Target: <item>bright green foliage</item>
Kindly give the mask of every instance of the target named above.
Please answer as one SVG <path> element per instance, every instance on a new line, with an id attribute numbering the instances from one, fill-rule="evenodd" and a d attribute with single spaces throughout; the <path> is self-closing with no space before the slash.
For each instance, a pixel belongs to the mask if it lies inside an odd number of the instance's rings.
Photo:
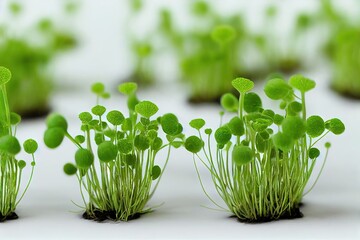
<path id="1" fill-rule="evenodd" d="M 204 143 L 199 137 L 195 136 L 191 136 L 187 138 L 184 145 L 187 151 L 194 153 L 199 153 L 197 152 L 201 151 L 201 150 L 204 145 Z"/>
<path id="2" fill-rule="evenodd" d="M 236 112 L 238 110 L 239 104 L 238 100 L 234 95 L 230 93 L 225 93 L 221 98 L 221 104 L 224 109 L 229 112 Z"/>
<path id="3" fill-rule="evenodd" d="M 63 131 L 67 132 L 68 125 L 66 120 L 62 115 L 55 113 L 51 114 L 46 118 L 46 123 L 48 128 L 59 128 L 63 129 Z"/>
<path id="4" fill-rule="evenodd" d="M 21 147 L 19 142 L 16 137 L 15 137 L 7 135 L 5 136 L 0 137 L 0 150 L 1 152 L 9 154 L 14 155 L 18 154 L 21 150 Z"/>
<path id="5" fill-rule="evenodd" d="M 232 159 L 236 165 L 241 165 L 249 163 L 254 158 L 253 153 L 253 152 L 248 146 L 236 146 L 233 148 L 232 155 Z"/>
<path id="6" fill-rule="evenodd" d="M 132 82 L 127 82 L 129 83 L 124 83 L 120 85 L 119 86 L 118 88 L 119 92 L 125 95 L 130 95 L 136 92 L 137 88 L 137 84 Z"/>
<path id="7" fill-rule="evenodd" d="M 290 116 L 285 118 L 282 124 L 282 129 L 285 135 L 293 139 L 297 139 L 301 138 L 304 134 L 306 130 L 306 126 L 304 121 L 299 117 L 296 117 Z"/>
<path id="8" fill-rule="evenodd" d="M 295 75 L 291 77 L 289 81 L 289 84 L 298 90 L 302 92 L 306 92 L 311 90 L 311 89 L 315 88 L 316 84 L 314 81 L 304 77 L 305 76 L 299 75 Z"/>
<path id="9" fill-rule="evenodd" d="M 7 91 L 9 98 L 9 106 L 11 110 L 17 112 L 24 118 L 37 116 L 46 113 L 49 107 L 49 101 L 53 88 L 53 75 L 48 66 L 58 56 L 74 48 L 77 44 L 75 37 L 70 31 L 64 31 L 63 26 L 60 28 L 51 18 L 36 19 L 29 25 L 27 23 L 25 28 L 18 29 L 17 23 L 25 21 L 27 9 L 22 10 L 24 4 L 20 1 L 2 5 L 2 13 L 10 16 L 2 20 L 0 24 L 0 57 L 0 64 L 9 68 L 12 72 L 12 80 L 7 85 Z M 9 71 L 5 72 L 0 69 L 0 84 L 8 82 L 11 76 Z M 4 8 L 7 4 L 9 9 Z"/>
<path id="10" fill-rule="evenodd" d="M 170 156 L 171 147 L 179 147 L 183 145 L 185 139 L 182 133 L 182 127 L 175 115 L 170 113 L 157 117 L 153 116 L 158 112 L 158 107 L 150 101 L 138 101 L 136 94 L 137 84 L 128 82 L 119 86 L 119 90 L 128 97 L 128 115 L 124 116 L 123 112 L 116 110 L 107 111 L 106 107 L 99 104 L 100 99 L 106 90 L 103 84 L 97 83 L 93 85 L 91 89 L 97 97 L 97 102 L 90 112 L 83 112 L 79 114 L 81 134 L 73 136 L 58 125 L 49 125 L 44 135 L 44 143 L 51 148 L 59 147 L 65 135 L 77 148 L 75 155 L 75 163 L 66 163 L 63 170 L 68 175 L 76 175 L 79 182 L 86 212 L 91 218 L 99 221 L 97 211 L 110 212 L 115 212 L 117 217 L 105 216 L 113 220 L 128 221 L 134 215 L 150 212 L 151 209 L 146 208 L 146 204 L 153 195 L 159 183 Z M 157 153 L 163 149 L 167 149 L 167 154 L 164 165 L 160 168 L 156 160 Z M 161 139 L 166 133 L 166 140 Z"/>
<path id="11" fill-rule="evenodd" d="M 78 168 L 83 169 L 87 169 L 93 164 L 94 160 L 94 156 L 91 151 L 88 151 L 90 150 L 80 148 L 80 149 L 77 150 L 75 154 L 75 161 Z"/>
<path id="12" fill-rule="evenodd" d="M 108 122 L 116 126 L 121 125 L 125 119 L 124 115 L 119 111 L 115 110 L 112 110 L 114 111 L 111 111 L 107 114 L 107 118 Z"/>
<path id="13" fill-rule="evenodd" d="M 309 117 L 306 122 L 307 132 L 308 135 L 313 138 L 320 136 L 325 130 L 325 125 L 324 120 L 319 116 L 315 115 L 310 117 Z"/>
<path id="14" fill-rule="evenodd" d="M 0 85 L 3 85 L 9 82 L 11 78 L 12 74 L 11 74 L 10 70 L 2 66 L 0 66 Z"/>
<path id="15" fill-rule="evenodd" d="M 76 166 L 75 165 L 71 163 L 66 163 L 68 164 L 65 164 L 63 169 L 66 174 L 68 175 L 72 175 L 76 174 L 77 170 Z"/>
<path id="16" fill-rule="evenodd" d="M 222 144 L 223 145 L 227 143 L 231 138 L 231 131 L 228 126 L 224 126 L 219 128 L 215 131 L 215 140 L 216 140 L 218 144 Z"/>
<path id="17" fill-rule="evenodd" d="M 232 85 L 238 92 L 242 94 L 248 92 L 253 89 L 254 85 L 254 84 L 251 80 L 244 78 L 237 78 L 232 81 Z"/>
<path id="18" fill-rule="evenodd" d="M 47 147 L 51 148 L 55 148 L 59 146 L 62 142 L 64 138 L 65 134 L 63 129 L 61 128 L 56 127 L 54 128 L 49 128 L 45 131 L 44 136 L 44 142 Z"/>
<path id="19" fill-rule="evenodd" d="M 285 82 L 285 80 L 278 78 L 268 80 L 264 88 L 264 91 L 265 93 L 270 99 L 277 100 L 285 98 L 292 90 L 290 86 Z"/>
<path id="20" fill-rule="evenodd" d="M 160 122 L 161 120 L 161 126 L 164 132 L 169 135 L 177 135 L 181 133 L 181 131 L 179 132 L 182 128 L 181 124 L 179 123 L 177 118 L 174 114 L 170 113 L 169 113 L 162 116 Z"/>
<path id="21" fill-rule="evenodd" d="M 27 139 L 29 140 L 26 140 L 23 144 L 24 149 L 26 153 L 30 154 L 34 154 L 38 148 L 38 145 L 36 141 L 32 139 Z"/>
<path id="22" fill-rule="evenodd" d="M 234 40 L 236 35 L 236 32 L 234 28 L 228 25 L 218 25 L 212 30 L 211 35 L 211 36 L 217 43 L 222 44 L 227 44 Z"/>
<path id="23" fill-rule="evenodd" d="M 109 162 L 115 159 L 118 153 L 118 151 L 117 146 L 116 146 L 110 141 L 105 141 L 98 145 L 98 151 L 97 149 L 99 160 L 105 162 Z"/>
<path id="24" fill-rule="evenodd" d="M 249 113 L 253 112 L 257 112 L 262 108 L 262 104 L 261 99 L 256 93 L 250 92 L 251 93 L 247 93 L 244 98 L 244 110 Z"/>
<path id="25" fill-rule="evenodd" d="M 201 119 L 194 119 L 190 121 L 189 125 L 193 128 L 197 130 L 200 130 L 205 124 L 205 120 Z"/>
<path id="26" fill-rule="evenodd" d="M 337 135 L 341 134 L 345 131 L 345 127 L 341 120 L 337 118 L 333 118 L 325 122 L 325 128 L 332 132 L 333 133 Z"/>
<path id="27" fill-rule="evenodd" d="M 149 118 L 156 114 L 158 110 L 158 107 L 153 103 L 149 101 L 143 101 L 139 103 L 135 106 L 135 111 L 139 114 L 147 118 Z"/>
<path id="28" fill-rule="evenodd" d="M 226 116 L 222 117 L 222 122 L 220 127 L 216 129 L 214 136 L 210 135 L 213 131 L 207 127 L 204 131 L 207 139 L 203 139 L 203 133 L 199 129 L 199 136 L 188 137 L 185 142 L 185 148 L 192 153 L 197 172 L 201 181 L 200 172 L 197 165 L 197 158 L 209 170 L 216 189 L 231 212 L 241 220 L 252 222 L 262 221 L 263 219 L 274 220 L 287 216 L 298 208 L 303 196 L 313 189 L 322 171 L 331 143 L 325 143 L 326 152 L 320 172 L 314 183 L 305 191 L 307 185 L 315 168 L 315 164 L 319 162 L 320 150 L 314 146 L 330 132 L 341 134 L 345 129 L 343 124 L 337 117 L 324 122 L 323 118 L 316 115 L 306 118 L 306 111 L 305 94 L 315 86 L 313 81 L 296 74 L 289 85 L 285 80 L 278 78 L 272 79 L 267 82 L 264 89 L 265 93 L 269 98 L 283 101 L 279 113 L 270 109 L 263 109 L 258 95 L 248 91 L 253 88 L 252 82 L 246 79 L 238 78 L 233 81 L 235 87 L 240 93 L 239 101 L 236 109 L 231 108 L 230 114 L 237 115 L 224 122 Z M 210 196 L 206 193 L 212 202 L 221 208 Z M 233 104 L 222 104 L 225 109 Z M 216 142 L 215 147 L 211 146 Z"/>
<path id="29" fill-rule="evenodd" d="M 22 174 L 27 165 L 24 160 L 19 160 L 15 157 L 21 150 L 21 144 L 15 136 L 17 126 L 21 121 L 20 115 L 10 111 L 6 89 L 12 74 L 6 67 L 0 66 L 0 222 L 10 219 L 15 213 L 16 208 L 26 193 L 32 179 L 35 163 L 34 153 L 37 149 L 38 145 L 36 141 L 32 139 L 26 140 L 23 144 L 26 153 L 30 154 L 32 159 L 31 166 L 31 171 L 29 179 L 23 191 L 21 191 L 22 185 L 21 187 Z"/>

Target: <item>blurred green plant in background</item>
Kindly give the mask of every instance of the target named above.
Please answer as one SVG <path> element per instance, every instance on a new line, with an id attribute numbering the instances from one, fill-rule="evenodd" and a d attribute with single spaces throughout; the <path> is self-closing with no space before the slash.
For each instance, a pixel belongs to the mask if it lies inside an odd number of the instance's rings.
<path id="1" fill-rule="evenodd" d="M 12 70 L 13 75 L 13 79 L 7 86 L 9 98 L 10 109 L 17 112 L 23 117 L 34 117 L 43 115 L 47 113 L 49 109 L 49 100 L 53 86 L 53 77 L 47 68 L 48 64 L 60 53 L 71 49 L 75 47 L 77 42 L 73 34 L 67 31 L 59 30 L 51 19 L 47 18 L 42 19 L 25 31 L 27 34 L 14 34 L 14 26 L 11 24 L 21 17 L 23 8 L 21 4 L 16 2 L 9 3 L 9 9 L 12 19 L 9 23 L 4 23 L 0 25 L 0 64 Z M 77 7 L 75 3 L 70 2 L 65 5 L 65 10 L 67 14 L 71 14 L 75 12 Z"/>

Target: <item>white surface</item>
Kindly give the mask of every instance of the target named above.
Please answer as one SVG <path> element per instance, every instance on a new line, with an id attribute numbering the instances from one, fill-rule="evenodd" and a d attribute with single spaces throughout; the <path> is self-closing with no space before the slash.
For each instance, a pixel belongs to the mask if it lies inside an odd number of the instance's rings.
<path id="1" fill-rule="evenodd" d="M 326 73 L 308 74 L 318 80 L 318 86 L 308 97 L 309 114 L 316 113 L 326 117 L 338 117 L 344 120 L 348 130 L 338 138 L 330 138 L 333 146 L 324 173 L 317 186 L 304 200 L 305 204 L 302 210 L 305 216 L 301 219 L 279 221 L 262 224 L 244 224 L 238 222 L 227 213 L 206 209 L 200 205 L 212 206 L 201 190 L 193 165 L 190 154 L 183 149 L 174 151 L 161 183 L 149 206 L 165 203 L 153 213 L 147 214 L 135 221 L 114 223 L 110 222 L 97 223 L 80 218 L 80 210 L 69 201 L 81 202 L 76 178 L 65 176 L 62 172 L 63 163 L 73 161 L 74 147 L 68 142 L 55 151 L 48 150 L 41 142 L 37 158 L 37 165 L 34 180 L 28 193 L 18 208 L 19 220 L 6 222 L 0 225 L 0 234 L 8 239 L 154 239 L 360 239 L 359 184 L 359 161 L 357 155 L 357 137 L 360 129 L 356 127 L 360 119 L 360 103 L 341 98 L 329 90 L 324 81 Z M 190 106 L 186 104 L 185 96 L 178 91 L 178 85 L 160 87 L 155 90 L 140 92 L 139 97 L 143 99 L 150 99 L 159 104 L 160 113 L 175 112 L 185 127 L 185 133 L 189 135 L 194 132 L 185 124 L 194 117 L 203 117 L 208 120 L 208 125 L 215 127 L 218 123 L 218 107 L 214 105 Z M 94 98 L 89 95 L 61 95 L 55 97 L 55 109 L 65 114 L 68 118 L 71 132 L 77 131 L 78 124 L 77 113 L 86 109 L 92 105 Z M 45 127 L 42 120 L 24 122 L 18 133 L 21 138 L 34 137 L 40 141 Z M 112 99 L 103 104 L 112 107 L 117 106 L 123 110 L 124 98 L 114 95 Z M 202 170 L 208 191 L 217 199 L 207 172 Z M 274 103 L 267 101 L 263 104 L 269 107 Z M 256 90 L 262 92 L 259 85 Z"/>

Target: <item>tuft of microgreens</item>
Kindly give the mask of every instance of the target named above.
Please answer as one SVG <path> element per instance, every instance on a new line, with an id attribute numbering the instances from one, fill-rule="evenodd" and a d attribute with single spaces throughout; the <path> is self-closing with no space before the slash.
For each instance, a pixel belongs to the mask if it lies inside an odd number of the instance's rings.
<path id="1" fill-rule="evenodd" d="M 13 219 L 17 218 L 15 211 L 17 206 L 24 196 L 31 182 L 34 170 L 35 162 L 34 154 L 38 147 L 38 145 L 36 141 L 32 139 L 28 139 L 23 143 L 23 147 L 26 153 L 30 154 L 32 158 L 31 167 L 31 174 L 25 188 L 21 194 L 20 189 L 23 170 L 26 166 L 26 162 L 23 160 L 19 160 L 15 157 L 21 150 L 20 144 L 17 138 L 15 137 L 17 125 L 20 123 L 21 119 L 20 115 L 10 111 L 7 97 L 6 84 L 11 80 L 11 74 L 10 70 L 4 67 L 0 66 L 0 222 L 4 221 L 8 219 Z M 19 193 L 20 197 L 18 198 Z"/>
<path id="2" fill-rule="evenodd" d="M 201 119 L 195 119 L 190 122 L 190 126 L 197 130 L 198 134 L 187 138 L 185 142 L 185 148 L 192 153 L 195 166 L 202 188 L 213 203 L 220 207 L 207 193 L 202 183 L 197 164 L 198 159 L 209 171 L 216 189 L 230 211 L 242 221 L 253 222 L 273 220 L 285 217 L 296 217 L 301 215 L 298 208 L 303 196 L 312 190 L 318 180 L 327 159 L 330 143 L 325 144 L 325 155 L 322 166 L 314 183 L 305 190 L 317 162 L 319 162 L 320 151 L 315 145 L 330 132 L 339 135 L 345 131 L 344 125 L 339 119 L 335 118 L 325 121 L 319 115 L 307 116 L 305 94 L 315 87 L 315 82 L 301 75 L 293 75 L 288 82 L 280 78 L 271 79 L 266 84 L 264 89 L 266 96 L 273 100 L 281 100 L 280 108 L 284 113 L 276 113 L 272 110 L 263 108 L 261 99 L 255 92 L 250 92 L 255 84 L 246 78 L 237 78 L 231 82 L 240 95 L 239 99 L 230 93 L 223 95 L 221 103 L 226 112 L 234 115 L 229 122 L 223 122 L 215 132 L 208 128 L 204 130 L 205 120 Z M 215 137 L 216 145 L 215 149 L 211 144 Z"/>
<path id="3" fill-rule="evenodd" d="M 66 136 L 77 148 L 75 155 L 75 163 L 65 163 L 64 172 L 69 175 L 76 175 L 80 186 L 80 190 L 86 211 L 84 217 L 99 220 L 109 219 L 127 221 L 134 218 L 140 214 L 149 212 L 152 208 L 146 208 L 146 204 L 153 195 L 159 183 L 168 162 L 172 146 L 177 148 L 182 145 L 184 138 L 182 131 L 182 126 L 174 114 L 168 113 L 156 118 L 155 114 L 159 111 L 157 105 L 149 101 L 139 101 L 136 95 L 137 83 L 130 82 L 119 85 L 118 91 L 127 96 L 128 116 L 117 110 L 107 111 L 105 107 L 99 104 L 99 99 L 110 97 L 102 83 L 95 83 L 92 87 L 92 91 L 97 97 L 97 105 L 92 108 L 90 112 L 83 112 L 78 115 L 81 122 L 81 134 L 74 136 L 68 132 L 68 124 L 64 117 L 55 113 L 48 116 L 47 121 L 47 129 L 44 134 L 44 142 L 50 148 L 57 148 Z M 162 149 L 167 149 L 167 154 L 164 165 L 160 167 L 156 156 Z M 163 140 L 161 131 L 166 134 L 166 141 Z"/>
<path id="4" fill-rule="evenodd" d="M 21 18 L 23 9 L 21 4 L 13 2 L 9 6 L 9 10 L 12 15 L 9 22 L 0 25 L 0 55 L 5 57 L 0 58 L 0 64 L 8 67 L 13 73 L 13 77 L 11 82 L 7 86 L 10 108 L 25 118 L 45 114 L 48 110 L 48 104 L 53 86 L 52 77 L 46 69 L 49 63 L 58 55 L 63 52 L 74 48 L 76 44 L 76 39 L 71 33 L 58 29 L 51 19 L 45 18 L 40 20 L 35 24 L 26 29 L 26 35 L 14 35 L 14 28 L 13 23 L 17 22 L 18 18 Z M 37 44 L 33 44 L 33 38 L 38 39 Z M 69 14 L 74 11 L 72 6 L 69 10 Z"/>
<path id="5" fill-rule="evenodd" d="M 222 16 L 206 1 L 195 1 L 191 5 L 191 13 L 195 24 L 187 31 L 180 31 L 174 23 L 172 15 L 169 10 L 162 10 L 160 17 L 160 22 L 159 27 L 161 35 L 175 52 L 181 77 L 191 88 L 190 101 L 195 102 L 206 102 L 218 100 L 222 94 L 231 90 L 231 83 L 225 79 L 232 79 L 238 73 L 244 73 L 243 58 L 240 53 L 243 49 L 247 34 L 247 30 L 240 15 Z"/>

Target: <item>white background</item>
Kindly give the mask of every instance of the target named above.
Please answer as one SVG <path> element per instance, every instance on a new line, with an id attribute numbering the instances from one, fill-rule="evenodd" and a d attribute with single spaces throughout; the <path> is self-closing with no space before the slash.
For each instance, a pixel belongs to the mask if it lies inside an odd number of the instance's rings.
<path id="1" fill-rule="evenodd" d="M 210 210 L 201 206 L 213 207 L 201 190 L 194 168 L 191 155 L 183 149 L 173 151 L 168 167 L 153 199 L 149 203 L 149 207 L 165 203 L 153 212 L 133 221 L 116 223 L 110 222 L 100 223 L 84 220 L 80 216 L 81 210 L 71 203 L 71 199 L 80 204 L 80 197 L 76 178 L 65 176 L 62 171 L 63 164 L 73 160 L 74 148 L 68 141 L 55 151 L 49 150 L 41 142 L 45 126 L 44 119 L 25 121 L 18 130 L 18 137 L 23 140 L 29 137 L 37 139 L 40 143 L 39 149 L 36 154 L 37 164 L 33 181 L 27 194 L 16 211 L 21 219 L 0 224 L 0 239 L 360 239 L 360 231 L 359 161 L 358 152 L 359 140 L 360 102 L 342 98 L 329 89 L 328 84 L 331 74 L 325 64 L 320 65 L 306 74 L 316 80 L 319 85 L 307 97 L 309 114 L 319 114 L 325 118 L 338 117 L 343 120 L 347 128 L 346 132 L 338 137 L 329 136 L 332 146 L 327 164 L 318 184 L 312 192 L 305 197 L 302 211 L 306 217 L 301 219 L 280 221 L 261 224 L 245 224 L 237 222 L 229 213 Z M 87 92 L 91 82 L 100 81 L 106 82 L 108 87 L 113 87 L 119 79 L 129 73 L 131 66 L 127 57 L 126 42 L 121 40 L 122 24 L 126 19 L 126 8 L 121 1 L 100 1 L 88 0 L 83 2 L 83 8 L 73 25 L 82 37 L 83 45 L 74 53 L 68 56 L 62 56 L 53 67 L 60 84 L 68 85 L 73 82 L 81 90 L 56 93 L 52 101 L 53 109 L 65 115 L 69 120 L 70 132 L 77 133 L 79 124 L 77 114 L 81 111 L 88 110 L 94 103 L 94 97 Z M 193 118 L 201 117 L 207 120 L 207 125 L 213 127 L 217 126 L 219 108 L 215 105 L 189 106 L 186 101 L 185 87 L 164 80 L 164 84 L 153 89 L 143 90 L 138 94 L 141 99 L 148 99 L 157 103 L 160 109 L 159 114 L 175 112 L 185 127 L 185 135 L 195 134 L 186 124 Z M 59 1 L 26 0 L 26 5 L 30 6 L 29 20 L 40 14 L 49 14 L 56 11 Z M 104 105 L 125 111 L 125 98 L 114 94 L 113 98 L 103 103 Z M 210 194 L 221 203 L 214 191 L 207 172 L 202 170 L 206 186 Z M 310 0 L 300 4 L 292 4 L 287 1 L 287 6 L 295 5 L 292 9 L 312 7 Z M 255 1 L 245 5 L 254 12 L 265 1 Z M 220 6 L 226 10 L 235 1 L 225 1 Z M 264 100 L 265 107 L 276 107 L 277 103 Z M 149 9 L 156 9 L 162 1 L 153 1 Z M 257 83 L 256 91 L 262 95 L 262 83 Z M 183 5 L 178 1 L 170 1 L 173 7 Z M 149 12 L 147 16 L 151 19 L 153 13 Z M 2 7 L 6 3 L 0 1 Z"/>

